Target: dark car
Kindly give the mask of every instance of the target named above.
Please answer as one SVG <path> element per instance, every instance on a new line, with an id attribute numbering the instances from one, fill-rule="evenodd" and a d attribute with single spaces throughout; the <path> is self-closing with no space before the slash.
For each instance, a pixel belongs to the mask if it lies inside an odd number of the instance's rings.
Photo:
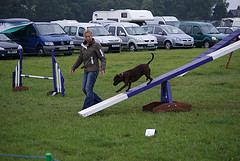
<path id="1" fill-rule="evenodd" d="M 158 42 L 158 48 L 163 47 L 165 47 L 165 49 L 178 48 L 192 48 L 194 45 L 194 39 L 190 36 L 186 34 L 181 30 L 177 27 L 169 25 L 164 25 L 152 24 L 148 24 L 150 25 L 145 25 L 141 26 L 147 33 L 152 35 L 156 37 Z"/>
<path id="2" fill-rule="evenodd" d="M 1 59 L 5 57 L 19 57 L 19 53 L 22 48 L 22 46 L 12 41 L 4 34 L 0 34 L 0 57 Z"/>

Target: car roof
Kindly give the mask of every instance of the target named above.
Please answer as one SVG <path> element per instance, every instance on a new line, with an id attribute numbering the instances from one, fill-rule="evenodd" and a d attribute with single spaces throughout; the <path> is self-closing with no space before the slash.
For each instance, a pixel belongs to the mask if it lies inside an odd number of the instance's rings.
<path id="1" fill-rule="evenodd" d="M 186 22 L 181 22 L 180 25 L 185 24 L 196 24 L 203 25 L 212 24 L 207 22 L 191 21 L 184 21 Z"/>
<path id="2" fill-rule="evenodd" d="M 79 23 L 70 23 L 63 26 L 72 26 L 83 27 L 87 28 L 86 27 L 98 26 L 102 27 L 102 25 L 94 23 L 86 23 L 88 22 L 84 23 L 86 22 L 83 22 Z"/>
<path id="3" fill-rule="evenodd" d="M 139 27 L 139 25 L 134 23 L 126 22 L 119 22 L 121 23 L 117 22 L 115 23 L 109 23 L 108 25 L 114 26 L 118 26 L 129 27 Z"/>

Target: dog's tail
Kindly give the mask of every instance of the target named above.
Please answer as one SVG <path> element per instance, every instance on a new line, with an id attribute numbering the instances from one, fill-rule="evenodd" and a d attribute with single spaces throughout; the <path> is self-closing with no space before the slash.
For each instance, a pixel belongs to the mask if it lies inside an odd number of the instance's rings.
<path id="1" fill-rule="evenodd" d="M 152 54 L 152 58 L 147 64 L 149 65 L 152 61 L 154 59 L 154 55 L 155 54 L 151 53 Z"/>

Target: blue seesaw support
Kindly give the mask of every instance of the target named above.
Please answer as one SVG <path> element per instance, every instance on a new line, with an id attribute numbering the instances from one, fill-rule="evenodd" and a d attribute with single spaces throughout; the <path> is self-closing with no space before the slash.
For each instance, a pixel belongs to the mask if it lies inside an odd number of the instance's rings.
<path id="1" fill-rule="evenodd" d="M 172 98 L 170 84 L 168 81 L 169 80 L 187 72 L 205 64 L 209 62 L 225 55 L 239 49 L 240 47 L 240 41 L 235 42 L 229 45 L 227 45 L 240 35 L 240 29 L 238 29 L 231 34 L 203 53 L 190 62 L 180 67 L 162 75 L 153 79 L 151 83 L 148 86 L 146 82 L 131 89 L 127 92 L 124 92 L 110 98 L 92 106 L 86 109 L 79 111 L 78 114 L 83 117 L 86 117 L 91 115 L 104 109 L 120 102 L 138 94 L 144 91 L 156 86 L 162 83 L 161 100 L 164 103 L 172 103 Z"/>

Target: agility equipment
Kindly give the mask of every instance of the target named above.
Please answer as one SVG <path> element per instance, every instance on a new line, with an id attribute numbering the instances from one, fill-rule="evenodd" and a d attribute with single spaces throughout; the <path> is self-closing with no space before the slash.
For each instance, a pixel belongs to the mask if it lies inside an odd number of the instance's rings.
<path id="1" fill-rule="evenodd" d="M 22 74 L 22 64 L 23 54 L 21 50 L 20 52 L 20 59 L 18 62 L 18 64 L 13 72 L 12 77 L 12 85 L 13 91 L 23 90 L 27 90 L 30 88 L 22 86 L 22 77 L 35 78 L 44 79 L 53 80 L 54 90 L 48 92 L 47 94 L 50 95 L 55 95 L 59 93 L 63 94 L 62 95 L 63 98 L 65 93 L 64 82 L 64 78 L 59 66 L 56 60 L 54 55 L 54 51 L 52 51 L 52 63 L 53 77 L 49 77 L 30 75 Z"/>
<path id="2" fill-rule="evenodd" d="M 178 68 L 160 76 L 153 79 L 151 83 L 148 86 L 146 82 L 131 89 L 127 92 L 124 92 L 108 99 L 103 101 L 88 108 L 80 111 L 78 113 L 80 116 L 85 117 L 89 116 L 106 108 L 122 101 L 136 95 L 157 85 L 162 84 L 161 99 L 161 103 L 162 105 L 167 104 L 173 104 L 175 103 L 172 99 L 170 83 L 167 81 L 187 72 L 205 64 L 209 62 L 225 55 L 239 49 L 240 47 L 240 41 L 235 42 L 229 45 L 227 45 L 240 35 L 240 29 L 238 29 L 223 39 L 215 45 L 200 55 L 190 62 Z"/>

